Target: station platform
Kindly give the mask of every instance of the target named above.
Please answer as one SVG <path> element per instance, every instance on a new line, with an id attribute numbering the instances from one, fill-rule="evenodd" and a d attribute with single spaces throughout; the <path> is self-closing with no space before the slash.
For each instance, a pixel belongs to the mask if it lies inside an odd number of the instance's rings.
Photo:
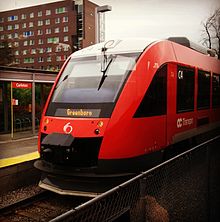
<path id="1" fill-rule="evenodd" d="M 0 136 L 0 168 L 1 168 L 17 164 L 24 162 L 33 160 L 39 158 L 39 155 L 37 149 L 37 140 L 38 136 L 36 135 L 30 135 L 28 134 L 21 138 L 15 138 L 11 139 L 9 134 L 3 134 L 1 135 Z"/>

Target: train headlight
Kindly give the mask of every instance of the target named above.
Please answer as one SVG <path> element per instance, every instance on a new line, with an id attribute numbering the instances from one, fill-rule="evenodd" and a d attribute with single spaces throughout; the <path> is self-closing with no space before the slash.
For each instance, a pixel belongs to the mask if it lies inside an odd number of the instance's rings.
<path id="1" fill-rule="evenodd" d="M 94 133 L 97 135 L 101 134 L 100 133 L 100 131 L 97 127 L 97 129 L 95 129 Z"/>
<path id="2" fill-rule="evenodd" d="M 44 121 L 45 124 L 48 124 L 49 123 L 49 119 L 47 117 Z"/>
<path id="3" fill-rule="evenodd" d="M 98 127 L 103 127 L 104 124 L 103 121 L 99 121 L 97 124 Z"/>

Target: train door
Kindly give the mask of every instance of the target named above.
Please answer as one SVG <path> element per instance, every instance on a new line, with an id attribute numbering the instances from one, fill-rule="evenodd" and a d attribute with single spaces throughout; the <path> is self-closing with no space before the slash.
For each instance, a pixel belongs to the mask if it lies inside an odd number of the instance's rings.
<path id="1" fill-rule="evenodd" d="M 167 111 L 167 143 L 168 145 L 180 142 L 190 138 L 193 132 L 193 128 L 195 127 L 195 90 L 195 68 L 190 67 L 171 63 L 168 67 L 168 88 Z"/>

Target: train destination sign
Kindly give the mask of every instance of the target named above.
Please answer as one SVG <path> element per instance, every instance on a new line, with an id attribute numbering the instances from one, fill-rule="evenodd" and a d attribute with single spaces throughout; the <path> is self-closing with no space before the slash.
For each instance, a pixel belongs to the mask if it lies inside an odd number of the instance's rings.
<path id="1" fill-rule="evenodd" d="M 55 115 L 58 116 L 62 116 L 79 117 L 99 117 L 101 110 L 99 109 L 66 109 L 58 108 Z"/>
<path id="2" fill-rule="evenodd" d="M 25 89 L 32 88 L 32 83 L 26 82 L 12 82 L 12 87 L 15 88 Z"/>

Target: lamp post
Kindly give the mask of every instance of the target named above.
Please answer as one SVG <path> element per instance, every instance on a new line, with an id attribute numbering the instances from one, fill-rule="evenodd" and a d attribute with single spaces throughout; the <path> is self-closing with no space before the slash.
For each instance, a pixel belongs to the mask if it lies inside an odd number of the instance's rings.
<path id="1" fill-rule="evenodd" d="M 105 39 L 105 12 L 111 11 L 112 9 L 112 7 L 108 5 L 106 5 L 102 6 L 96 7 L 95 11 L 96 21 L 96 43 L 103 42 Z"/>

